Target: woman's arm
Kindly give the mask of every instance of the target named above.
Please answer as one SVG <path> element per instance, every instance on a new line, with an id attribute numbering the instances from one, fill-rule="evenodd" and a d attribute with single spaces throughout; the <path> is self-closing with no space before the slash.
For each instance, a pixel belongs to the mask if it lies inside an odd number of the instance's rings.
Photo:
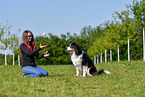
<path id="1" fill-rule="evenodd" d="M 26 54 L 30 56 L 34 55 L 36 53 L 42 49 L 40 47 L 34 50 L 30 51 L 25 44 L 21 44 L 20 48 L 21 50 L 22 51 Z"/>
<path id="2" fill-rule="evenodd" d="M 39 55 L 39 54 L 38 52 L 36 56 L 39 60 L 40 59 L 44 57 L 46 57 L 50 55 L 50 52 L 49 54 L 47 50 L 43 55 Z"/>
<path id="3" fill-rule="evenodd" d="M 38 52 L 36 55 L 37 60 L 38 59 L 40 59 L 44 57 L 44 53 L 43 55 L 40 55 Z"/>

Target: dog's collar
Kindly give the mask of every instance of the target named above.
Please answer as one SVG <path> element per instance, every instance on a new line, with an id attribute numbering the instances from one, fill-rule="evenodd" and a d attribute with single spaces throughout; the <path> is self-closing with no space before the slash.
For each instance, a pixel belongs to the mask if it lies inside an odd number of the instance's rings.
<path id="1" fill-rule="evenodd" d="M 83 54 L 86 52 L 82 51 L 82 55 Z"/>

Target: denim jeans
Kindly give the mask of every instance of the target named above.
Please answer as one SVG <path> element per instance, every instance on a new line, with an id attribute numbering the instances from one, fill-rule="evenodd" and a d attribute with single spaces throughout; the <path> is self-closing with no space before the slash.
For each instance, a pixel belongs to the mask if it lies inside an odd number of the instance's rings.
<path id="1" fill-rule="evenodd" d="M 33 67 L 31 66 L 27 66 L 22 68 L 22 72 L 25 73 L 26 78 L 27 77 L 35 77 L 33 78 L 37 77 L 48 76 L 48 72 L 44 69 L 38 66 Z"/>

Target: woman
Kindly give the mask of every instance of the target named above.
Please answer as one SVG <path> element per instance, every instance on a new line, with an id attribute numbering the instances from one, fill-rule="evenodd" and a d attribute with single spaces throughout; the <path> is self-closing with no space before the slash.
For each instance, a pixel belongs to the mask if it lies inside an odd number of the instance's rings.
<path id="1" fill-rule="evenodd" d="M 41 59 L 41 58 L 46 57 L 50 55 L 47 50 L 43 55 L 39 55 L 38 51 L 39 51 L 43 48 L 47 46 L 48 45 L 43 46 L 42 47 L 40 42 L 40 47 L 36 49 L 35 40 L 34 42 L 34 37 L 31 31 L 27 30 L 26 29 L 23 33 L 22 37 L 23 41 L 23 42 L 20 46 L 20 52 L 22 55 L 22 68 L 23 76 L 28 77 L 35 77 L 33 78 L 37 77 L 48 76 L 48 72 L 44 69 L 36 65 L 35 62 L 34 56 L 36 56 L 36 58 Z"/>

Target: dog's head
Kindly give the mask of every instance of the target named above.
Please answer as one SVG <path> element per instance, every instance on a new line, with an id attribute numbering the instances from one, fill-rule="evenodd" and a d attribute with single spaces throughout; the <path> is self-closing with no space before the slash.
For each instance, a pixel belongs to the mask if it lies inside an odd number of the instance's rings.
<path id="1" fill-rule="evenodd" d="M 68 48 L 67 46 L 67 52 L 70 53 L 76 53 L 74 54 L 78 55 L 82 54 L 82 52 L 80 48 L 76 42 L 71 42 L 69 46 Z"/>

